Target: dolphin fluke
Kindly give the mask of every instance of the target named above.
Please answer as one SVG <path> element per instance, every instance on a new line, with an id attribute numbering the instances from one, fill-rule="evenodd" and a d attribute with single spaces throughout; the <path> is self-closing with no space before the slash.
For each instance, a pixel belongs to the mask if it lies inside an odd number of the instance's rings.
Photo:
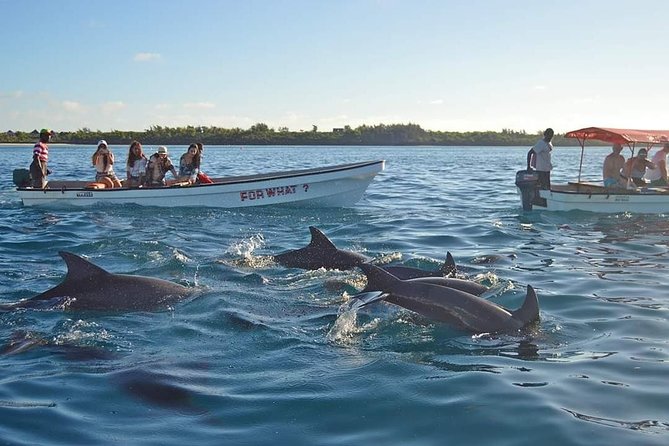
<path id="1" fill-rule="evenodd" d="M 519 321 L 524 326 L 536 321 L 539 319 L 539 306 L 536 292 L 532 286 L 528 284 L 527 289 L 527 294 L 525 300 L 520 308 L 512 312 L 513 318 Z"/>

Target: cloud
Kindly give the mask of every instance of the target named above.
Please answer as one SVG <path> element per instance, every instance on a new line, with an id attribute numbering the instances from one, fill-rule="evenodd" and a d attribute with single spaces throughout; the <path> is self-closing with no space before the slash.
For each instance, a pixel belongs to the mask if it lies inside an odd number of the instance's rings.
<path id="1" fill-rule="evenodd" d="M 134 55 L 134 61 L 139 62 L 149 62 L 156 61 L 161 59 L 161 55 L 158 53 L 141 52 Z"/>
<path id="2" fill-rule="evenodd" d="M 444 101 L 443 99 L 437 99 L 429 102 L 429 104 L 434 105 L 441 105 L 445 102 Z"/>
<path id="3" fill-rule="evenodd" d="M 194 102 L 192 103 L 187 103 L 183 104 L 184 108 L 193 109 L 212 109 L 216 107 L 215 104 L 208 102 Z"/>
<path id="4" fill-rule="evenodd" d="M 17 91 L 5 92 L 0 92 L 0 99 L 18 99 L 22 98 L 24 93 L 20 90 L 15 90 Z"/>
<path id="5" fill-rule="evenodd" d="M 111 113 L 122 110 L 126 108 L 126 104 L 124 102 L 120 101 L 112 101 L 110 102 L 104 103 L 101 107 L 102 111 L 106 113 Z"/>
<path id="6" fill-rule="evenodd" d="M 84 107 L 80 102 L 74 101 L 70 101 L 66 100 L 61 102 L 61 104 L 64 110 L 68 112 L 80 112 L 84 111 Z"/>

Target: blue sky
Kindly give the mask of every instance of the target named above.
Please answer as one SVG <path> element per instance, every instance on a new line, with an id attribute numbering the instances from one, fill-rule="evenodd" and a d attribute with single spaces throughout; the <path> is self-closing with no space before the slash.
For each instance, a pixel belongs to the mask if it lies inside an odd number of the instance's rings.
<path id="1" fill-rule="evenodd" d="M 273 0 L 131 0 L 1 0 L 0 50 L 4 61 L 0 70 L 0 131 L 50 127 L 60 131 L 87 128 L 94 130 L 142 130 L 153 126 L 208 126 L 248 128 L 259 121 L 276 128 L 328 130 L 345 125 L 415 123 L 432 130 L 456 131 L 513 129 L 534 132 L 549 126 L 560 132 L 590 126 L 666 129 L 669 73 L 669 2 L 662 0 L 619 1 L 615 0 Z"/>

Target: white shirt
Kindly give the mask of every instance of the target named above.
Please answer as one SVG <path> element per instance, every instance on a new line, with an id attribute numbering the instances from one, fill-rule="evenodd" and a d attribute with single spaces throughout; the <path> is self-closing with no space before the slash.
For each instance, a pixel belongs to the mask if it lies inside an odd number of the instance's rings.
<path id="1" fill-rule="evenodd" d="M 659 162 L 662 161 L 664 162 L 666 167 L 666 161 L 667 153 L 660 149 L 653 156 L 652 161 L 657 167 L 654 169 L 647 168 L 645 175 L 645 179 L 652 181 L 658 180 L 662 178 L 661 171 L 659 167 Z"/>
<path id="2" fill-rule="evenodd" d="M 553 147 L 551 143 L 541 139 L 532 147 L 535 153 L 536 164 L 535 167 L 537 171 L 549 172 L 552 168 L 551 157 L 551 152 Z"/>
<path id="3" fill-rule="evenodd" d="M 127 171 L 130 177 L 139 177 L 145 175 L 147 163 L 148 162 L 146 158 L 141 158 L 135 161 L 133 167 L 127 167 Z"/>

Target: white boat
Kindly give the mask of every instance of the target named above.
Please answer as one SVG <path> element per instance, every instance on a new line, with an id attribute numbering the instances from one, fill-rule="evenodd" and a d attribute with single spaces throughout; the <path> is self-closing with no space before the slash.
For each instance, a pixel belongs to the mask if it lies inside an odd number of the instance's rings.
<path id="1" fill-rule="evenodd" d="M 607 188 L 600 182 L 581 181 L 581 177 L 585 144 L 587 140 L 597 140 L 629 147 L 633 157 L 636 146 L 641 145 L 649 149 L 655 145 L 669 142 L 669 130 L 642 130 L 590 127 L 568 132 L 564 136 L 577 139 L 581 147 L 581 157 L 577 180 L 564 184 L 551 184 L 550 190 L 538 190 L 537 185 L 538 176 L 529 166 L 529 155 L 527 169 L 516 172 L 516 184 L 519 190 L 524 210 L 570 211 L 575 210 L 603 213 L 664 213 L 669 212 L 669 189 L 664 187 L 637 187 L 631 182 L 626 188 Z"/>
<path id="2" fill-rule="evenodd" d="M 212 184 L 179 184 L 163 187 L 93 189 L 88 181 L 49 181 L 46 189 L 36 189 L 29 187 L 17 187 L 17 193 L 25 206 L 88 206 L 98 204 L 133 204 L 147 206 L 174 207 L 202 207 L 235 208 L 255 206 L 280 205 L 306 207 L 342 207 L 351 206 L 358 202 L 377 173 L 385 168 L 385 160 L 379 160 L 307 169 L 242 176 L 212 178 Z"/>

